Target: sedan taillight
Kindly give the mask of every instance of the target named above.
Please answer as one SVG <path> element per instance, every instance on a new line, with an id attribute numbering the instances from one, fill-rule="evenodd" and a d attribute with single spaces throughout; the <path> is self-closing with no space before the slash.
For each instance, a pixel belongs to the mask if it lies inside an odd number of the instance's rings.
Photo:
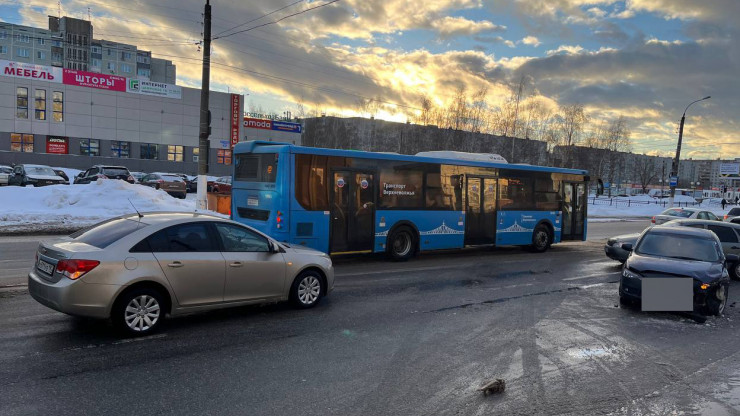
<path id="1" fill-rule="evenodd" d="M 655 216 L 653 216 L 651 220 L 651 221 L 654 225 L 656 223 Z"/>
<path id="2" fill-rule="evenodd" d="M 87 260 L 71 259 L 69 260 L 60 260 L 57 264 L 56 271 L 73 280 L 75 280 L 79 278 L 96 267 L 101 262 L 93 260 Z"/>

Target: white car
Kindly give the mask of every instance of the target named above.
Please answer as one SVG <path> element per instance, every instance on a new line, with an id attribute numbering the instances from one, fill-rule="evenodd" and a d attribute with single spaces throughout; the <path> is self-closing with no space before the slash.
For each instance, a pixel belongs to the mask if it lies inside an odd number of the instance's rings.
<path id="1" fill-rule="evenodd" d="M 710 211 L 709 211 L 692 208 L 677 208 L 675 207 L 667 209 L 660 214 L 652 217 L 652 223 L 658 225 L 677 219 L 697 219 L 719 221 L 723 221 Z"/>
<path id="2" fill-rule="evenodd" d="M 7 186 L 9 183 L 9 177 L 13 170 L 12 167 L 4 165 L 0 165 L 0 186 Z"/>

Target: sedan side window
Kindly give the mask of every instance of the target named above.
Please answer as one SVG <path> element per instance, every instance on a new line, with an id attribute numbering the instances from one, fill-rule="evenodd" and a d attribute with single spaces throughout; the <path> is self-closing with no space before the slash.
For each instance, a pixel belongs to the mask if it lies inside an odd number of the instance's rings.
<path id="1" fill-rule="evenodd" d="M 734 243 L 738 242 L 738 238 L 734 231 L 729 227 L 722 226 L 718 225 L 708 225 L 709 230 L 713 231 L 719 238 L 721 242 L 725 243 L 726 242 Z"/>
<path id="2" fill-rule="evenodd" d="M 697 219 L 701 219 L 704 220 L 708 219 L 707 213 L 705 212 L 699 212 L 697 215 Z"/>
<path id="3" fill-rule="evenodd" d="M 147 239 L 152 252 L 215 252 L 219 251 L 217 246 L 209 234 L 207 224 L 203 223 L 187 223 L 169 227 L 154 234 Z"/>
<path id="4" fill-rule="evenodd" d="M 225 252 L 269 252 L 269 243 L 265 238 L 243 227 L 228 224 L 216 223 L 216 228 L 221 239 Z"/>
<path id="5" fill-rule="evenodd" d="M 707 216 L 709 220 L 717 221 L 720 219 L 714 215 L 714 214 L 710 212 L 706 212 Z"/>

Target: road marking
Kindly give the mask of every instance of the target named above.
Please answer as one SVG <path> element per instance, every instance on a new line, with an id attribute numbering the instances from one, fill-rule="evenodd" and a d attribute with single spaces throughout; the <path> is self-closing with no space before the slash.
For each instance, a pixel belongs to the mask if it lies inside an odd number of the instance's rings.
<path id="1" fill-rule="evenodd" d="M 569 281 L 578 280 L 596 277 L 605 276 L 609 276 L 617 274 L 618 273 L 596 273 L 598 274 L 593 274 L 584 276 L 580 276 L 561 279 L 564 281 Z"/>

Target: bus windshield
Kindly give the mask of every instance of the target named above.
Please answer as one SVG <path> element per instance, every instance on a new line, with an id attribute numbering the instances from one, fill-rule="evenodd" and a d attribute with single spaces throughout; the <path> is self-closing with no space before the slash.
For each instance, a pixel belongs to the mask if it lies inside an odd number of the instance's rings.
<path id="1" fill-rule="evenodd" d="M 234 178 L 235 181 L 257 182 L 268 182 L 273 183 L 276 181 L 277 173 L 278 155 L 275 153 L 267 153 L 259 154 L 251 153 L 249 154 L 240 154 L 236 155 L 236 160 Z"/>

